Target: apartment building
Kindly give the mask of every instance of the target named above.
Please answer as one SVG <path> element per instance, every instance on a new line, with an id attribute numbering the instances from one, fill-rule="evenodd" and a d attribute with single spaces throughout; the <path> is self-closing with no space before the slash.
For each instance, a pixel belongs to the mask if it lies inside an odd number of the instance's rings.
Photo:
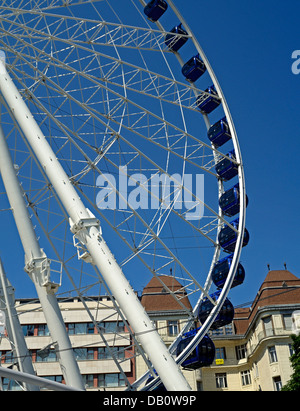
<path id="1" fill-rule="evenodd" d="M 96 320 L 99 328 L 110 348 L 104 343 L 82 302 L 77 298 L 59 298 L 59 304 L 69 337 L 87 390 L 121 390 L 125 388 L 125 382 L 124 377 L 120 372 L 112 358 L 111 351 L 122 363 L 122 368 L 130 383 L 136 380 L 134 352 L 130 334 L 121 318 L 114 308 L 111 299 L 106 296 L 85 298 L 85 304 Z M 55 381 L 64 383 L 62 372 L 58 361 L 58 357 L 51 339 L 44 315 L 39 302 L 33 299 L 21 299 L 16 301 L 16 308 L 36 375 Z M 0 345 L 1 366 L 12 367 L 16 362 L 15 354 L 7 337 L 2 337 Z M 13 384 L 6 379 L 2 379 L 2 389 L 18 389 L 18 384 Z"/>
<path id="2" fill-rule="evenodd" d="M 212 366 L 196 370 L 183 371 L 193 390 L 216 391 L 279 391 L 284 384 L 289 380 L 292 370 L 289 358 L 292 353 L 291 336 L 292 330 L 292 313 L 300 309 L 300 279 L 287 270 L 279 270 L 275 271 L 269 271 L 250 307 L 236 308 L 233 322 L 209 333 L 215 345 L 216 353 Z M 184 322 L 184 308 L 175 303 L 171 296 L 166 294 L 160 282 L 154 279 L 145 288 L 141 300 L 151 318 L 155 321 L 163 339 L 167 345 L 171 344 Z M 180 284 L 170 277 L 165 280 L 168 288 L 175 292 L 180 288 Z M 189 308 L 189 300 L 183 296 L 182 301 L 185 307 Z"/>
<path id="3" fill-rule="evenodd" d="M 300 308 L 300 279 L 285 269 L 278 271 L 269 271 L 250 307 L 236 308 L 233 323 L 210 333 L 216 348 L 215 360 L 211 366 L 196 370 L 183 371 L 192 389 L 208 391 L 234 391 L 279 390 L 289 379 L 292 371 L 289 359 L 291 352 L 292 313 Z M 125 390 L 125 382 L 81 301 L 77 298 L 59 299 L 59 303 L 66 326 L 87 390 Z M 44 315 L 38 302 L 33 299 L 21 299 L 16 301 L 16 307 L 36 374 L 54 381 L 64 382 L 57 357 L 48 330 Z M 87 298 L 85 303 L 97 320 L 103 334 L 120 360 L 128 381 L 133 382 L 146 371 L 146 366 L 141 356 L 135 356 L 135 351 L 130 334 L 122 320 L 113 308 L 113 304 L 107 295 Z M 167 346 L 172 343 L 182 328 L 191 306 L 188 297 L 182 293 L 181 304 L 177 303 L 159 280 L 154 277 L 144 288 L 141 298 L 142 303 Z M 0 342 L 1 366 L 11 367 L 15 361 L 9 340 L 4 336 Z M 167 289 L 178 294 L 182 286 L 172 275 L 163 278 Z M 12 388 L 8 380 L 2 379 L 3 389 Z M 110 338 L 118 332 L 118 340 Z"/>
<path id="4" fill-rule="evenodd" d="M 86 387 L 87 391 L 100 390 L 125 390 L 126 382 L 117 367 L 84 306 L 77 296 L 71 298 L 59 298 L 59 304 L 69 337 Z M 34 299 L 17 299 L 16 308 L 36 375 L 58 382 L 65 383 L 42 309 L 38 301 Z M 147 371 L 145 362 L 141 355 L 136 355 L 136 350 L 132 342 L 132 338 L 125 325 L 116 312 L 111 301 L 108 296 L 98 296 L 85 299 L 85 303 L 96 320 L 101 331 L 114 353 L 122 363 L 122 367 L 129 382 L 133 382 Z M 177 293 L 182 288 L 179 282 L 172 276 L 166 276 L 163 283 L 154 278 L 147 284 L 142 293 L 141 302 L 150 316 L 166 345 L 169 346 L 175 339 L 184 323 L 188 313 L 192 308 L 186 295 L 182 294 L 181 302 L 179 305 L 166 290 L 163 284 L 170 290 Z M 1 366 L 12 367 L 16 362 L 16 356 L 7 337 L 3 337 L 0 343 L 0 350 Z M 20 389 L 19 385 L 2 378 L 2 389 Z M 193 390 L 197 389 L 195 373 L 184 372 Z M 117 339 L 114 337 L 117 331 Z"/>
<path id="5" fill-rule="evenodd" d="M 277 271 L 269 271 L 250 307 L 240 308 L 235 308 L 235 316 L 232 325 L 213 331 L 212 336 L 216 349 L 215 361 L 211 366 L 198 371 L 198 388 L 207 391 L 278 391 L 290 378 L 292 371 L 289 358 L 292 353 L 291 336 L 292 330 L 292 313 L 300 308 L 300 279 L 295 276 L 287 270 L 279 270 Z"/>

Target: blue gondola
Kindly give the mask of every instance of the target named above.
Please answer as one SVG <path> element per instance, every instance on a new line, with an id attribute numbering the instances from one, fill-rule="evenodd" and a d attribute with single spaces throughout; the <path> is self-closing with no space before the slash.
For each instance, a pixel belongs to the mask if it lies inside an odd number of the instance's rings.
<path id="1" fill-rule="evenodd" d="M 186 62 L 182 68 L 182 73 L 187 80 L 191 82 L 195 82 L 197 80 L 205 73 L 206 69 L 205 65 L 201 59 L 200 58 L 199 54 L 195 56 L 193 56 L 187 63 Z"/>
<path id="2" fill-rule="evenodd" d="M 226 225 L 220 232 L 218 238 L 219 243 L 225 252 L 230 253 L 234 251 L 237 239 L 237 232 L 235 231 L 230 227 Z M 243 243 L 242 245 L 243 247 L 247 245 L 249 241 L 249 233 L 247 229 L 245 229 L 244 234 Z M 236 229 L 238 229 L 239 219 L 237 219 L 229 223 Z"/>
<path id="3" fill-rule="evenodd" d="M 234 315 L 234 308 L 231 302 L 226 298 L 224 302 L 211 327 L 212 330 L 222 327 L 231 323 L 233 319 Z M 207 298 L 205 297 L 200 304 L 198 312 L 198 318 L 203 325 L 206 320 L 211 312 L 214 306 L 212 302 Z M 220 295 L 220 291 L 218 291 L 209 296 L 216 301 Z"/>
<path id="4" fill-rule="evenodd" d="M 223 212 L 226 216 L 232 217 L 238 213 L 239 213 L 240 209 L 240 199 L 239 184 L 236 184 L 230 189 L 226 191 L 222 195 L 219 200 L 219 205 Z M 246 208 L 248 205 L 248 197 L 246 194 Z"/>
<path id="5" fill-rule="evenodd" d="M 225 116 L 223 118 L 209 128 L 208 133 L 208 137 L 209 139 L 214 145 L 217 148 L 221 146 L 231 139 L 231 135 L 228 124 Z"/>
<path id="6" fill-rule="evenodd" d="M 196 102 L 197 106 L 202 113 L 204 114 L 208 114 L 210 113 L 220 105 L 221 101 L 218 96 L 217 92 L 214 86 L 215 85 L 212 85 L 205 90 L 205 92 L 201 93 L 197 98 Z"/>
<path id="7" fill-rule="evenodd" d="M 193 370 L 197 369 L 211 365 L 214 359 L 215 355 L 215 348 L 214 344 L 210 338 L 206 334 L 197 346 L 181 364 L 183 368 Z M 193 330 L 183 335 L 183 339 L 179 343 L 177 347 L 177 356 L 183 351 L 192 340 L 196 334 L 197 330 Z"/>
<path id="8" fill-rule="evenodd" d="M 166 45 L 171 51 L 176 52 L 187 42 L 188 38 L 189 37 L 181 37 L 184 36 L 188 36 L 188 33 L 182 28 L 182 24 L 181 23 L 177 26 L 176 26 L 166 35 L 165 42 Z"/>
<path id="9" fill-rule="evenodd" d="M 222 289 L 229 273 L 230 268 L 232 263 L 233 255 L 230 255 L 217 262 L 214 267 L 212 271 L 212 279 L 217 288 Z M 245 271 L 243 266 L 239 263 L 232 283 L 231 288 L 233 288 L 243 283 L 245 278 Z"/>
<path id="10" fill-rule="evenodd" d="M 148 18 L 150 21 L 155 22 L 164 14 L 168 7 L 168 4 L 163 0 L 152 0 L 145 6 L 144 11 L 145 14 Z"/>
<path id="11" fill-rule="evenodd" d="M 227 181 L 231 179 L 236 176 L 237 176 L 238 172 L 238 166 L 230 159 L 235 160 L 236 160 L 234 150 L 233 150 L 226 154 L 229 158 L 224 158 L 219 162 L 216 164 L 215 168 L 216 172 L 220 178 L 221 178 L 225 181 Z"/>

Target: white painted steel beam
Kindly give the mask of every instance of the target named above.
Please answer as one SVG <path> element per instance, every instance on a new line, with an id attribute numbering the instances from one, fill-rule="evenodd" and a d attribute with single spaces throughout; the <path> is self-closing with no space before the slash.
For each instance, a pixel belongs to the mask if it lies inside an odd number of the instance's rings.
<path id="1" fill-rule="evenodd" d="M 37 123 L 23 100 L 21 95 L 6 70 L 4 58 L 0 62 L 0 90 L 5 100 L 41 165 L 44 169 L 48 177 L 70 218 L 71 230 L 76 237 L 87 249 L 91 256 L 91 260 L 99 269 L 106 283 L 119 304 L 126 317 L 167 390 L 172 391 L 189 391 L 190 387 L 183 375 L 179 367 L 163 342 L 128 281 L 104 240 L 102 234 L 100 224 L 84 205 L 51 148 Z"/>
<path id="2" fill-rule="evenodd" d="M 84 389 L 83 381 L 78 367 L 57 300 L 52 288 L 47 281 L 50 268 L 48 259 L 44 252 L 41 248 L 37 239 L 16 173 L 13 164 L 5 138 L 1 124 L 0 125 L 0 171 L 10 205 L 13 211 L 14 217 L 25 254 L 25 269 L 29 275 L 35 286 L 46 320 L 66 383 L 79 389 Z"/>
<path id="3" fill-rule="evenodd" d="M 49 380 L 45 378 L 39 377 L 22 372 L 3 367 L 0 366 L 0 376 L 3 377 L 21 382 L 25 382 L 25 383 L 34 385 L 51 390 L 58 391 L 81 391 L 81 390 L 73 387 L 67 386 L 63 384 Z"/>
<path id="4" fill-rule="evenodd" d="M 6 313 L 7 319 L 6 328 L 8 336 L 13 345 L 13 349 L 20 371 L 33 375 L 35 374 L 31 358 L 25 340 L 17 312 L 15 306 L 14 290 L 5 273 L 1 259 L 0 260 L 0 308 Z M 37 391 L 39 390 L 37 386 L 31 384 L 25 383 L 26 390 L 31 391 Z"/>

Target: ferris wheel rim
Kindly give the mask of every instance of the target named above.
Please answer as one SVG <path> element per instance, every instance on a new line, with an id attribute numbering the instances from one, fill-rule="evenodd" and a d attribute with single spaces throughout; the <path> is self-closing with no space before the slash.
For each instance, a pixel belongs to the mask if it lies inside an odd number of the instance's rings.
<path id="1" fill-rule="evenodd" d="M 245 187 L 243 171 L 243 164 L 242 166 L 240 151 L 236 134 L 230 112 L 225 99 L 216 78 L 213 80 L 218 89 L 218 93 L 222 98 L 222 104 L 227 117 L 229 118 L 230 127 L 232 132 L 234 146 L 238 155 L 236 160 L 238 165 L 239 175 L 239 180 L 241 189 L 241 193 L 240 216 L 238 232 L 238 238 L 234 252 L 233 263 L 224 288 L 219 298 L 217 305 L 220 306 L 228 294 L 233 277 L 235 271 L 238 263 L 242 247 L 242 241 L 245 225 L 245 199 Z M 189 346 L 186 351 L 190 352 L 193 347 L 199 342 L 204 331 L 208 329 L 213 321 L 214 318 L 217 313 L 217 307 L 212 314 L 211 318 L 206 321 L 201 332 L 198 337 L 195 337 L 192 348 Z M 197 41 L 191 32 L 183 18 L 178 11 L 177 12 L 181 21 L 189 32 L 189 38 L 191 38 L 198 49 L 199 52 L 202 51 Z M 218 258 L 220 254 L 220 248 L 217 243 L 215 243 L 216 249 L 216 253 L 211 265 L 211 270 L 214 263 Z M 176 9 L 172 1 L 168 1 L 174 11 Z M 214 75 L 208 62 L 208 69 L 211 70 L 210 76 Z M 184 353 L 180 357 L 179 361 L 183 362 Z M 194 309 L 194 313 L 198 306 L 200 301 L 200 299 Z M 219 215 L 220 219 L 223 220 L 223 215 Z M 144 0 L 139 3 L 146 4 Z M 163 33 L 166 33 L 165 29 Z M 221 191 L 219 186 L 219 192 Z"/>
<path id="2" fill-rule="evenodd" d="M 184 27 L 187 32 L 189 37 L 193 42 L 207 69 L 221 99 L 223 108 L 230 128 L 237 161 L 241 200 L 240 204 L 238 233 L 236 245 L 233 254 L 233 262 L 230 268 L 227 279 L 217 301 L 210 315 L 202 325 L 189 344 L 176 359 L 180 365 L 195 348 L 206 334 L 218 314 L 218 310 L 223 304 L 230 290 L 239 261 L 243 245 L 243 237 L 245 229 L 246 211 L 246 199 L 245 180 L 241 152 L 236 132 L 230 111 L 223 92 L 216 76 L 202 48 L 182 15 L 174 4 L 173 0 L 168 0 L 168 4 L 172 9 L 180 22 Z M 207 278 L 206 284 L 208 289 L 212 281 L 211 278 L 212 270 L 220 256 L 221 246 L 217 246 Z M 170 349 L 174 353 L 177 345 L 184 334 L 189 330 L 192 325 L 193 319 L 191 319 L 181 331 L 175 341 L 171 344 Z M 195 315 L 205 294 L 202 293 L 193 310 Z M 159 382 L 158 377 L 149 383 L 151 389 L 158 386 Z M 219 178 L 219 199 L 223 190 L 223 182 Z M 184 64 L 178 51 L 175 54 L 180 65 Z M 158 20 L 156 23 L 158 27 L 165 31 L 161 24 Z M 208 129 L 210 124 L 206 115 L 205 121 Z M 139 0 L 144 7 L 147 3 L 145 0 Z M 223 213 L 219 209 L 220 215 L 223 219 Z M 145 375 L 141 379 L 145 379 Z"/>

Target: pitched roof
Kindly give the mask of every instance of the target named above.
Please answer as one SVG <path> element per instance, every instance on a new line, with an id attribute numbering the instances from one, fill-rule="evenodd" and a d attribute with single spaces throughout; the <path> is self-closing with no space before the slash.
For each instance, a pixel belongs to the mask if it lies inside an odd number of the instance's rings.
<path id="1" fill-rule="evenodd" d="M 141 302 L 145 309 L 150 312 L 157 311 L 172 311 L 185 310 L 185 306 L 188 310 L 192 309 L 191 305 L 184 289 L 175 277 L 171 276 L 160 276 L 159 278 L 153 277 L 143 290 Z M 184 307 L 175 299 L 172 293 L 176 293 L 176 297 L 179 298 Z"/>
<path id="2" fill-rule="evenodd" d="M 268 305 L 300 303 L 300 279 L 287 270 L 273 270 L 269 271 L 264 281 L 261 286 L 255 299 L 252 305 L 252 311 L 256 306 L 260 306 L 260 307 Z"/>
<path id="3" fill-rule="evenodd" d="M 291 271 L 285 270 L 273 270 L 269 271 L 261 287 L 261 289 L 263 285 L 277 285 L 283 282 L 284 281 L 290 284 L 299 285 L 300 279 L 290 272 Z"/>
<path id="4" fill-rule="evenodd" d="M 267 276 L 261 285 L 257 294 L 251 306 L 247 308 L 237 308 L 235 311 L 235 316 L 234 321 L 236 328 L 236 334 L 244 334 L 258 310 L 263 307 L 277 305 L 300 305 L 300 279 L 287 270 L 273 270 L 268 272 Z"/>

